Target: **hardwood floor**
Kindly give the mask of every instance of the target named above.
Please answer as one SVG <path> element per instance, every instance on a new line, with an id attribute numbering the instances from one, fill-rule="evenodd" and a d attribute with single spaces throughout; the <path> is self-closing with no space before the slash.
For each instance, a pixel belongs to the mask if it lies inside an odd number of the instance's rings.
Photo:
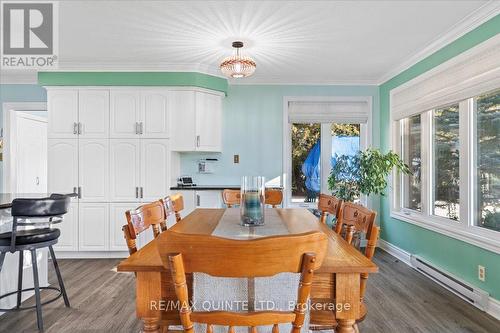
<path id="1" fill-rule="evenodd" d="M 465 302 L 391 256 L 378 249 L 374 260 L 380 268 L 380 273 L 371 275 L 368 284 L 366 299 L 369 311 L 366 320 L 359 325 L 361 332 L 377 333 L 379 332 L 410 333 L 442 333 L 446 332 L 461 333 L 487 333 L 500 332 L 500 322 Z M 134 274 L 118 273 L 112 270 L 120 260 L 59 260 L 72 308 L 65 308 L 62 299 L 43 307 L 45 333 L 90 333 L 139 332 L 140 322 L 135 318 L 134 303 Z M 36 319 L 35 310 L 3 314 L 0 318 L 0 332 L 18 333 L 23 332 L 36 332 Z M 56 279 L 51 268 L 50 282 L 56 285 Z M 33 300 L 29 299 L 25 304 L 31 304 Z M 44 292 L 45 297 L 51 296 L 48 292 Z"/>

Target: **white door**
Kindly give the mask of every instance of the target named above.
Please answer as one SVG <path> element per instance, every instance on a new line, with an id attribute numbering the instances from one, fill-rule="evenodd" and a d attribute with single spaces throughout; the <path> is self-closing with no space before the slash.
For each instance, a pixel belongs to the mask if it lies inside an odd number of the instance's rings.
<path id="1" fill-rule="evenodd" d="M 222 119 L 221 108 L 221 98 L 216 95 L 206 93 L 196 92 L 196 143 L 197 147 L 196 150 L 203 151 L 221 151 L 221 123 Z"/>
<path id="2" fill-rule="evenodd" d="M 153 201 L 167 196 L 169 192 L 170 172 L 169 156 L 170 152 L 168 139 L 141 139 L 141 191 L 140 195 L 143 201 Z"/>
<path id="3" fill-rule="evenodd" d="M 109 233 L 110 237 L 110 244 L 109 251 L 128 251 L 128 249 L 122 228 L 123 226 L 127 225 L 127 222 L 125 214 L 126 211 L 137 208 L 141 204 L 138 202 L 133 203 L 114 203 L 110 204 L 110 229 Z"/>
<path id="4" fill-rule="evenodd" d="M 92 202 L 105 202 L 109 200 L 109 140 L 105 139 L 79 139 L 79 181 L 81 201 Z"/>
<path id="5" fill-rule="evenodd" d="M 131 138 L 138 137 L 139 133 L 140 111 L 140 93 L 135 90 L 111 90 L 110 95 L 110 138 Z"/>
<path id="6" fill-rule="evenodd" d="M 78 131 L 77 127 L 78 121 L 78 90 L 68 89 L 57 89 L 55 90 L 49 89 L 47 93 L 48 109 L 49 118 L 48 125 L 48 138 L 73 138 L 77 136 Z"/>
<path id="7" fill-rule="evenodd" d="M 196 208 L 221 208 L 222 206 L 222 194 L 220 190 L 202 190 L 200 191 L 196 191 Z"/>
<path id="8" fill-rule="evenodd" d="M 71 203 L 69 208 L 68 213 L 63 216 L 63 221 L 58 224 L 54 224 L 53 227 L 60 230 L 61 234 L 58 240 L 58 243 L 54 246 L 54 250 L 59 251 L 78 251 L 78 203 L 76 202 Z"/>
<path id="9" fill-rule="evenodd" d="M 171 91 L 171 149 L 174 151 L 195 151 L 196 136 L 195 101 L 195 92 L 189 91 Z"/>
<path id="10" fill-rule="evenodd" d="M 111 202 L 133 202 L 140 201 L 139 195 L 140 179 L 140 139 L 110 139 L 110 198 Z"/>
<path id="11" fill-rule="evenodd" d="M 14 178 L 15 183 L 13 188 L 15 193 L 47 193 L 47 119 L 43 117 L 31 115 L 23 112 L 14 111 L 11 113 L 15 120 L 11 124 L 16 126 L 13 136 L 15 147 L 11 153 L 11 158 L 14 158 L 15 164 L 15 171 L 12 175 Z"/>
<path id="12" fill-rule="evenodd" d="M 169 138 L 169 128 L 170 124 L 169 117 L 169 96 L 167 92 L 155 91 L 146 91 L 141 94 L 142 107 L 141 108 L 140 127 L 141 137 L 146 138 Z"/>
<path id="13" fill-rule="evenodd" d="M 76 192 L 78 185 L 78 139 L 48 139 L 48 192 L 51 193 L 64 193 L 63 194 Z"/>
<path id="14" fill-rule="evenodd" d="M 85 138 L 107 138 L 109 135 L 109 90 L 79 90 L 79 113 L 80 133 L 80 137 Z"/>
<path id="15" fill-rule="evenodd" d="M 79 203 L 79 251 L 106 251 L 109 247 L 109 238 L 108 234 L 109 230 L 109 204 L 105 203 Z"/>

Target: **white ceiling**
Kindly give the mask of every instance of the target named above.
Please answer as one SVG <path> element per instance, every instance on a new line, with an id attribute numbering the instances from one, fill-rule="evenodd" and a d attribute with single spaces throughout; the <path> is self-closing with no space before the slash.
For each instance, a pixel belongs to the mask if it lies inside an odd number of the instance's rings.
<path id="1" fill-rule="evenodd" d="M 286 84 L 341 83 L 379 83 L 421 56 L 443 46 L 439 44 L 472 28 L 487 16 L 492 17 L 491 11 L 498 11 L 499 6 L 485 1 L 205 1 L 61 1 L 59 7 L 59 69 L 114 70 L 194 70 L 219 75 L 218 66 L 223 57 L 232 54 L 231 43 L 234 39 L 245 41 L 244 53 L 253 57 L 257 63 L 257 70 L 253 77 L 242 79 L 237 83 L 282 83 Z"/>

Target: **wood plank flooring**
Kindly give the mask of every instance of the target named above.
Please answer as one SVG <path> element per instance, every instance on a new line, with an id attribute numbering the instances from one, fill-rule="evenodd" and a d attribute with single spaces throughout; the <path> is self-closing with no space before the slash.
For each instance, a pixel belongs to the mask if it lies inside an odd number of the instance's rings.
<path id="1" fill-rule="evenodd" d="M 369 280 L 366 299 L 369 311 L 366 320 L 359 325 L 361 332 L 378 333 L 392 332 L 397 333 L 443 333 L 447 332 L 458 333 L 491 333 L 500 332 L 500 322 L 467 303 L 386 253 L 378 250 L 374 260 L 380 268 L 380 273 L 371 275 Z M 62 299 L 43 307 L 45 333 L 90 333 L 139 332 L 141 325 L 135 316 L 134 301 L 135 303 L 134 274 L 118 273 L 112 270 L 120 260 L 107 259 L 103 260 L 59 260 L 72 308 L 65 308 Z M 0 319 L 0 332 L 18 333 L 25 332 L 36 332 L 36 316 L 34 311 L 25 311 L 4 314 Z M 49 280 L 52 284 L 56 284 L 56 279 L 51 268 Z M 51 296 L 50 292 L 44 292 L 45 297 Z M 32 304 L 33 300 L 29 299 L 25 304 Z"/>

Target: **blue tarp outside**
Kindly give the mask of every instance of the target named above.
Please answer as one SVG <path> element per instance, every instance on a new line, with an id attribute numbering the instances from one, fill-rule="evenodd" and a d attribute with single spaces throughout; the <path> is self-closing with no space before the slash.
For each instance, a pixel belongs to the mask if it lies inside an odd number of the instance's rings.
<path id="1" fill-rule="evenodd" d="M 306 179 L 305 184 L 308 191 L 315 193 L 319 193 L 321 188 L 320 179 L 321 172 L 320 167 L 320 141 L 319 139 L 312 148 L 302 166 L 302 172 Z M 332 139 L 332 152 L 331 165 L 335 165 L 337 156 L 346 155 L 353 156 L 360 150 L 360 142 L 359 137 L 347 136 L 334 136 Z"/>

